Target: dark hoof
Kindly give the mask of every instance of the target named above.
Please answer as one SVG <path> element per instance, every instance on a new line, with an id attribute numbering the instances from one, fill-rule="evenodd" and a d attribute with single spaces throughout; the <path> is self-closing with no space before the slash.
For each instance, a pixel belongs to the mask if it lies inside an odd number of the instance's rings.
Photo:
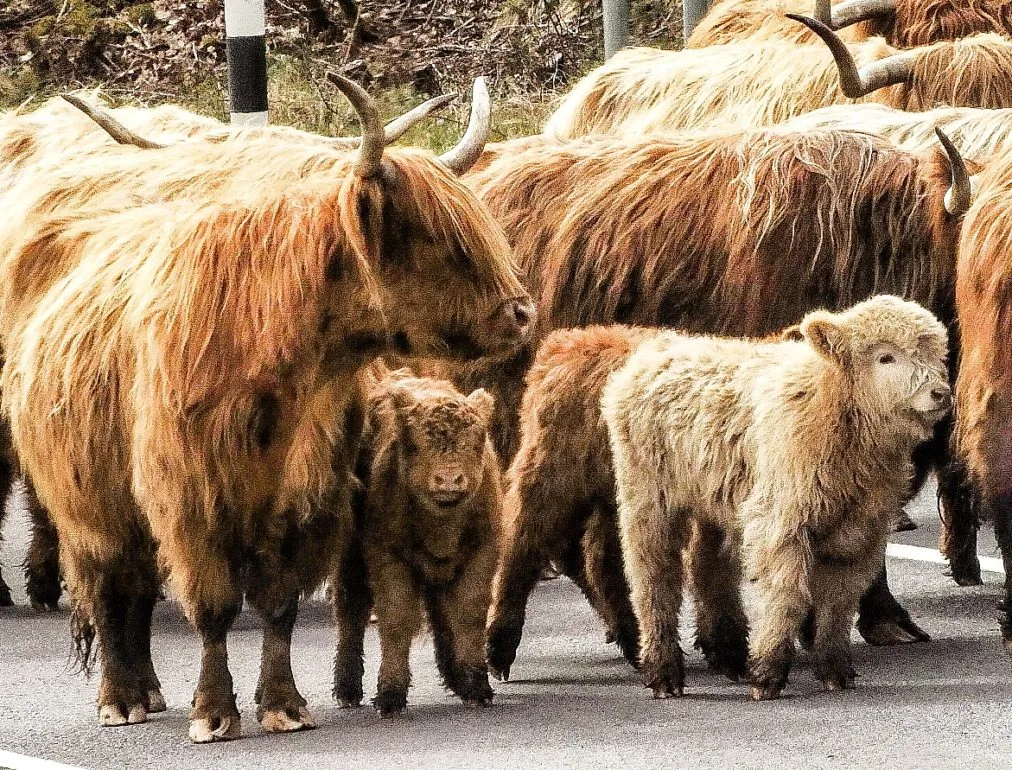
<path id="1" fill-rule="evenodd" d="M 392 690 L 385 690 L 379 692 L 372 702 L 375 709 L 382 718 L 386 718 L 402 714 L 406 708 L 406 691 Z"/>
<path id="2" fill-rule="evenodd" d="M 956 584 L 962 587 L 978 586 L 983 584 L 979 560 L 975 556 L 971 559 L 967 560 L 950 560 L 950 569 L 945 573 L 951 577 Z"/>
<path id="3" fill-rule="evenodd" d="M 736 682 L 748 676 L 748 652 L 747 629 L 726 617 L 718 620 L 714 627 L 711 637 L 698 637 L 694 646 L 702 652 L 711 671 L 723 675 Z"/>
<path id="4" fill-rule="evenodd" d="M 62 588 L 58 576 L 40 576 L 26 570 L 26 592 L 32 607 L 38 610 L 47 610 L 58 609 L 59 600 L 62 594 Z"/>
<path id="5" fill-rule="evenodd" d="M 456 693 L 466 705 L 485 706 L 490 705 L 494 696 L 494 692 L 489 684 L 487 671 L 483 669 L 463 668 L 458 671 L 455 678 L 457 684 Z"/>
<path id="6" fill-rule="evenodd" d="M 893 531 L 896 532 L 912 531 L 917 529 L 918 527 L 917 523 L 912 520 L 905 511 L 900 511 L 893 521 Z"/>
<path id="7" fill-rule="evenodd" d="M 515 660 L 517 650 L 522 634 L 522 626 L 504 626 L 500 625 L 492 627 L 489 631 L 486 649 L 489 670 L 495 678 L 501 681 L 508 681 L 511 667 Z"/>
<path id="8" fill-rule="evenodd" d="M 926 642 L 930 640 L 930 636 L 916 625 L 905 611 L 900 608 L 900 612 L 892 617 L 884 617 L 868 619 L 859 618 L 857 626 L 859 632 L 867 643 L 876 646 L 887 646 Z"/>
<path id="9" fill-rule="evenodd" d="M 634 669 L 639 669 L 639 638 L 638 629 L 634 628 L 620 628 L 615 642 L 625 658 Z"/>
<path id="10" fill-rule="evenodd" d="M 668 699 L 682 696 L 684 692 L 684 669 L 680 659 L 674 662 L 657 666 L 644 666 L 644 673 L 643 680 L 646 687 L 651 690 L 654 699 Z"/>
<path id="11" fill-rule="evenodd" d="M 0 581 L 0 607 L 4 607 L 15 606 L 8 586 Z"/>
<path id="12" fill-rule="evenodd" d="M 817 662 L 815 668 L 816 678 L 823 682 L 826 691 L 838 691 L 852 687 L 857 674 L 849 659 L 842 658 Z"/>
<path id="13" fill-rule="evenodd" d="M 774 684 L 760 685 L 753 684 L 750 691 L 752 699 L 758 701 L 765 701 L 778 699 L 782 695 L 783 686 Z"/>

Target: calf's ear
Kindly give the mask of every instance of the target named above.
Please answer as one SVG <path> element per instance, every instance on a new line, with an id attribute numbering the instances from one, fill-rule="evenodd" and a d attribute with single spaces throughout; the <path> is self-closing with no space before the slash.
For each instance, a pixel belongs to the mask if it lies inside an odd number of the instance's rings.
<path id="1" fill-rule="evenodd" d="M 850 348 L 848 339 L 845 331 L 829 313 L 818 311 L 807 315 L 799 327 L 800 333 L 820 355 L 843 366 L 848 366 L 850 361 Z"/>
<path id="2" fill-rule="evenodd" d="M 795 324 L 784 329 L 777 335 L 777 339 L 781 341 L 804 341 L 805 338 L 801 331 L 801 325 L 800 324 Z"/>
<path id="3" fill-rule="evenodd" d="M 475 390 L 467 396 L 466 400 L 469 405 L 476 410 L 486 423 L 490 421 L 493 413 L 495 404 L 494 397 L 483 388 L 480 388 Z"/>

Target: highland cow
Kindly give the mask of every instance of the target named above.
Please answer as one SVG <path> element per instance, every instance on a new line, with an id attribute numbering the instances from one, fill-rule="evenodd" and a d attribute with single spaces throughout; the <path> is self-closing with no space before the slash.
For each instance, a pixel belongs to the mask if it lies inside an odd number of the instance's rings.
<path id="1" fill-rule="evenodd" d="M 980 567 L 976 552 L 976 531 L 981 520 L 992 522 L 1005 571 L 1004 597 L 999 605 L 1001 634 L 1005 651 L 1012 655 L 1012 464 L 1012 390 L 1007 353 L 1012 325 L 1009 313 L 1012 303 L 1008 247 L 1012 217 L 1012 165 L 1007 155 L 980 174 L 979 194 L 967 216 L 960 242 L 955 301 L 960 315 L 959 336 L 961 363 L 956 385 L 955 430 L 953 436 L 953 454 L 968 474 L 968 482 L 963 490 L 973 507 L 947 519 L 942 548 L 952 563 L 954 577 L 963 576 L 963 584 L 980 584 Z"/>
<path id="2" fill-rule="evenodd" d="M 362 644 L 371 604 L 377 615 L 382 654 L 375 708 L 384 718 L 404 711 L 410 679 L 408 655 L 413 638 L 418 634 L 424 614 L 433 633 L 437 665 L 445 685 L 467 704 L 488 705 L 492 699 L 485 659 L 485 624 L 490 598 L 489 578 L 497 563 L 502 499 L 498 462 L 487 433 L 494 402 L 483 389 L 464 397 L 445 381 L 414 377 L 407 369 L 392 372 L 371 392 L 363 451 L 365 497 L 350 562 L 366 568 L 353 575 L 346 568 L 335 580 L 335 614 L 339 627 L 339 647 L 335 667 L 334 695 L 343 706 L 358 706 L 362 698 Z"/>
<path id="3" fill-rule="evenodd" d="M 0 341 L 7 356 L 1 384 L 16 450 L 60 533 L 61 558 L 81 628 L 95 628 L 103 661 L 98 707 L 101 725 L 133 724 L 165 705 L 150 658 L 150 614 L 160 580 L 155 551 L 203 641 L 202 663 L 191 714 L 190 737 L 199 742 L 238 737 L 241 727 L 225 650 L 228 631 L 245 597 L 263 618 L 265 629 L 257 717 L 267 731 L 291 731 L 315 724 L 291 676 L 290 647 L 299 596 L 330 575 L 349 529 L 356 370 L 391 346 L 408 355 L 464 357 L 504 352 L 524 340 L 533 312 L 500 227 L 454 176 L 480 153 L 487 121 L 477 120 L 443 165 L 426 152 L 387 150 L 376 105 L 358 85 L 336 78 L 363 120 L 363 140 L 357 153 L 257 138 L 144 150 L 125 148 L 116 157 L 134 157 L 134 170 L 90 179 L 96 210 L 36 190 L 30 178 L 4 195 L 11 206 L 29 198 L 28 215 L 0 234 L 4 296 L 0 306 Z M 160 167 L 175 170 L 156 180 L 143 178 Z"/>
<path id="4" fill-rule="evenodd" d="M 898 293 L 927 305 L 947 323 L 953 322 L 953 282 L 961 213 L 970 203 L 970 184 L 964 165 L 952 146 L 912 154 L 868 135 L 845 132 L 794 133 L 759 131 L 712 136 L 588 137 L 562 146 L 546 141 L 519 154 L 505 154 L 468 182 L 504 226 L 540 309 L 533 340 L 515 355 L 499 360 L 462 365 L 452 376 L 463 391 L 483 386 L 496 397 L 495 442 L 502 458 L 512 458 L 516 450 L 521 379 L 531 366 L 538 341 L 555 328 L 617 323 L 671 327 L 699 333 L 764 336 L 798 322 L 807 310 L 823 306 L 840 309 L 880 292 Z M 927 639 L 889 592 L 884 571 L 862 604 L 859 630 L 871 643 L 902 643 Z M 494 590 L 490 629 L 490 662 L 498 671 L 512 664 L 529 589 L 507 588 L 504 580 Z M 540 529 L 518 532 L 507 527 L 502 569 L 528 575 L 524 564 L 511 564 L 515 539 L 525 539 L 524 552 L 545 553 L 556 548 L 540 541 Z M 945 506 L 956 505 L 952 484 L 942 484 Z M 580 529 L 567 535 L 575 548 Z"/>
<path id="5" fill-rule="evenodd" d="M 775 40 L 747 42 L 680 51 L 639 48 L 624 49 L 582 79 L 569 93 L 546 123 L 543 133 L 559 140 L 601 133 L 637 135 L 726 124 L 744 129 L 774 125 L 818 108 L 853 100 L 875 102 L 910 111 L 928 109 L 941 105 L 996 108 L 1012 107 L 1012 41 L 991 33 L 899 52 L 877 38 L 852 45 L 853 52 L 826 26 L 813 19 L 796 16 L 831 44 L 831 54 L 818 45 L 799 45 Z"/>
<path id="6" fill-rule="evenodd" d="M 1012 33 L 1012 3 L 1007 0 L 978 0 L 970 4 L 963 0 L 844 0 L 831 6 L 828 0 L 718 0 L 710 9 L 686 41 L 685 48 L 696 48 L 745 40 L 780 39 L 802 44 L 814 41 L 811 31 L 793 25 L 785 16 L 788 12 L 809 13 L 815 5 L 815 16 L 835 30 L 842 31 L 845 39 L 856 42 L 880 35 L 897 48 L 911 48 L 947 40 L 954 40 L 980 33 L 994 32 L 1008 36 Z"/>
<path id="7" fill-rule="evenodd" d="M 829 691 L 847 688 L 855 676 L 849 652 L 850 627 L 859 599 L 874 577 L 883 556 L 891 515 L 909 494 L 913 449 L 927 438 L 951 405 L 945 360 L 948 350 L 946 328 L 923 306 L 883 294 L 839 313 L 814 311 L 799 326 L 805 341 L 758 342 L 664 332 L 640 345 L 604 388 L 601 406 L 613 452 L 623 557 L 641 637 L 640 664 L 644 682 L 659 699 L 683 694 L 684 674 L 678 628 L 683 576 L 682 552 L 696 523 L 716 529 L 733 545 L 709 566 L 705 579 L 730 597 L 725 617 L 743 640 L 748 632 L 737 591 L 743 573 L 756 584 L 759 606 L 748 657 L 754 699 L 778 698 L 786 683 L 797 638 L 810 611 L 814 619 L 812 646 L 817 676 Z"/>

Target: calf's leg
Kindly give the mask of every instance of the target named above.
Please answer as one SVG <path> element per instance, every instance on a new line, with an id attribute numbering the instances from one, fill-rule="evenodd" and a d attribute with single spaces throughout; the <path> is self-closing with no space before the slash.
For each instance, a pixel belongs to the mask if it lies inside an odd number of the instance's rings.
<path id="1" fill-rule="evenodd" d="M 48 513 L 39 501 L 34 486 L 29 478 L 25 476 L 25 488 L 26 504 L 32 523 L 32 536 L 24 568 L 27 595 L 33 607 L 37 610 L 57 610 L 62 590 L 60 578 L 59 545 L 58 535 Z"/>
<path id="2" fill-rule="evenodd" d="M 874 645 L 893 645 L 928 641 L 931 637 L 916 625 L 908 613 L 899 603 L 892 594 L 888 584 L 884 554 L 878 574 L 860 599 L 859 607 L 858 630 L 867 643 Z"/>
<path id="3" fill-rule="evenodd" d="M 409 656 L 411 644 L 421 626 L 421 597 L 407 566 L 388 557 L 372 558 L 367 556 L 372 590 L 375 601 L 374 609 L 377 616 L 381 650 L 381 662 L 378 675 L 377 694 L 373 702 L 375 708 L 382 718 L 402 713 L 406 706 L 410 677 Z"/>
<path id="4" fill-rule="evenodd" d="M 362 702 L 364 668 L 363 657 L 364 638 L 372 605 L 372 597 L 369 589 L 367 570 L 359 539 L 354 539 L 340 563 L 332 585 L 334 614 L 338 632 L 338 645 L 334 668 L 333 696 L 342 707 L 358 707 Z"/>

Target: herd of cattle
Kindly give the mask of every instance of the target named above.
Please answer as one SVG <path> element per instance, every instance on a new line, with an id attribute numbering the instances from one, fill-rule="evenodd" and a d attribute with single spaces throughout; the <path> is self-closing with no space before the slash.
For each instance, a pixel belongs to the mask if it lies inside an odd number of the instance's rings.
<path id="1" fill-rule="evenodd" d="M 256 718 L 276 733 L 315 726 L 291 672 L 291 640 L 300 598 L 328 581 L 339 631 L 333 696 L 346 707 L 362 703 L 364 629 L 375 612 L 383 651 L 374 705 L 384 717 L 406 708 L 411 640 L 427 621 L 444 684 L 468 704 L 492 702 L 488 673 L 506 681 L 516 658 L 530 592 L 549 565 L 578 583 L 614 641 L 659 699 L 684 691 L 678 612 L 686 579 L 697 611 L 696 644 L 714 670 L 749 683 L 757 700 L 779 696 L 798 642 L 812 653 L 817 675 L 831 691 L 851 685 L 850 623 L 873 645 L 928 639 L 888 590 L 885 539 L 906 501 L 934 470 L 945 527 L 942 546 L 958 584 L 979 584 L 976 527 L 992 521 L 1008 575 L 1012 568 L 1012 327 L 1012 131 L 1012 0 L 787 0 L 720 0 L 680 51 L 625 49 L 574 86 L 540 135 L 486 146 L 490 106 L 483 79 L 476 80 L 466 135 L 445 155 L 388 145 L 448 99 L 432 100 L 384 127 L 374 101 L 351 80 L 330 76 L 360 117 L 362 139 L 332 139 L 283 127 L 233 128 L 175 107 L 105 109 L 74 95 L 0 117 L 0 345 L 3 351 L 0 491 L 23 473 L 34 529 L 25 575 L 32 604 L 55 608 L 66 582 L 81 666 L 102 660 L 97 706 L 101 725 L 137 724 L 166 707 L 151 657 L 151 612 L 167 579 L 203 642 L 188 734 L 198 743 L 239 737 L 242 725 L 227 661 L 227 633 L 246 600 L 265 628 Z M 1007 581 L 1000 622 L 1005 649 L 1012 653 L 1012 582 Z M 740 594 L 744 578 L 755 583 L 759 606 L 750 632 Z"/>

